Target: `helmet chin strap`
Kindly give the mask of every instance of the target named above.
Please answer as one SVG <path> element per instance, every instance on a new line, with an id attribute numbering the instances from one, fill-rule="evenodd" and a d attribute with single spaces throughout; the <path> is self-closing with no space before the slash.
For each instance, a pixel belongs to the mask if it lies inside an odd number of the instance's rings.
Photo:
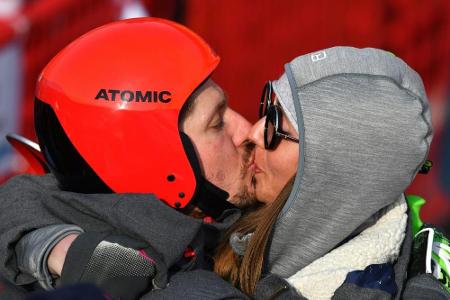
<path id="1" fill-rule="evenodd" d="M 184 133 L 180 131 L 180 136 L 188 158 L 196 178 L 196 189 L 190 203 L 197 206 L 199 208 L 206 214 L 215 219 L 219 217 L 225 210 L 235 208 L 237 208 L 228 201 L 229 194 L 206 179 L 202 174 L 197 156 L 191 139 Z"/>
<path id="2" fill-rule="evenodd" d="M 196 190 L 191 202 L 202 210 L 206 214 L 216 219 L 226 210 L 236 208 L 234 205 L 227 201 L 229 194 L 225 191 L 216 186 L 201 176 L 203 179 L 197 186 Z"/>

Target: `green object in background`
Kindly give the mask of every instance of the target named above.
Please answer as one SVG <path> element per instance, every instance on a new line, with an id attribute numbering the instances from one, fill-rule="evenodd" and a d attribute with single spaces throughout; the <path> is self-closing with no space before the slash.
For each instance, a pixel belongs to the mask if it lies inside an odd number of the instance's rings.
<path id="1" fill-rule="evenodd" d="M 420 211 L 421 207 L 427 202 L 422 197 L 414 195 L 407 195 L 406 198 L 408 206 L 411 212 L 411 221 L 413 236 L 415 236 L 420 230 L 423 226 L 423 223 L 420 217 Z"/>
<path id="2" fill-rule="evenodd" d="M 441 233 L 437 231 L 434 232 L 432 255 L 433 265 L 433 274 L 444 286 L 450 294 L 450 243 L 448 239 Z"/>
<path id="3" fill-rule="evenodd" d="M 433 166 L 433 162 L 430 160 L 426 160 L 425 163 L 424 163 L 419 171 L 420 174 L 425 174 L 425 175 L 429 173 Z"/>
<path id="4" fill-rule="evenodd" d="M 410 220 L 414 237 L 412 251 L 412 255 L 409 268 L 409 273 L 413 276 L 422 273 L 432 274 L 444 287 L 450 294 L 450 244 L 449 239 L 435 228 L 429 225 L 423 223 L 420 217 L 420 210 L 426 202 L 421 196 L 410 195 L 406 197 L 408 206 L 410 210 Z"/>

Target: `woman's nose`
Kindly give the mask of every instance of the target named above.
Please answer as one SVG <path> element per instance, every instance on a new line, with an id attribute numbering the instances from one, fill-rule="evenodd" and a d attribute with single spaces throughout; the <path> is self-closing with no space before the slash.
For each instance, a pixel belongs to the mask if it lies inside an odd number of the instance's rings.
<path id="1" fill-rule="evenodd" d="M 251 127 L 251 128 L 248 135 L 248 139 L 254 143 L 256 145 L 262 148 L 264 148 L 264 131 L 265 117 L 260 119 Z"/>

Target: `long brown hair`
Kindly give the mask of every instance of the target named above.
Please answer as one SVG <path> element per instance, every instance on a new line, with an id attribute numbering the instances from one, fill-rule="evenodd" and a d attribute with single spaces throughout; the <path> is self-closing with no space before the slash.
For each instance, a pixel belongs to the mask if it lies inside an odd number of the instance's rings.
<path id="1" fill-rule="evenodd" d="M 275 200 L 275 201 L 248 213 L 239 220 L 229 229 L 221 243 L 217 249 L 214 259 L 215 260 L 214 271 L 240 289 L 249 296 L 253 296 L 255 291 L 256 285 L 262 274 L 264 255 L 267 247 L 268 241 L 274 225 L 280 212 L 291 192 L 295 177 L 294 175 L 288 182 Z M 232 233 L 237 233 L 244 234 L 253 233 L 253 234 L 247 246 L 243 257 L 239 256 L 235 254 L 229 242 Z"/>

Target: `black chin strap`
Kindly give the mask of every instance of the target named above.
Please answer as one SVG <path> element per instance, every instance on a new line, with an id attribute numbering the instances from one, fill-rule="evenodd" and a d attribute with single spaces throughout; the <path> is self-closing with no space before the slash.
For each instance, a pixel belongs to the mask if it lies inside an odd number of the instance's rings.
<path id="1" fill-rule="evenodd" d="M 189 204 L 195 205 L 199 208 L 206 214 L 215 219 L 219 217 L 225 210 L 229 209 L 236 208 L 234 205 L 227 201 L 229 194 L 225 191 L 216 186 L 207 180 L 201 173 L 200 165 L 191 140 L 184 132 L 180 132 L 180 136 L 186 153 L 196 178 L 196 183 L 197 183 L 195 192 Z"/>
<path id="2" fill-rule="evenodd" d="M 210 216 L 216 220 L 225 210 L 229 209 L 236 208 L 234 205 L 227 201 L 229 194 L 223 190 L 214 185 L 203 177 L 202 184 L 197 185 L 197 189 L 191 202 L 197 206 L 206 214 Z"/>

